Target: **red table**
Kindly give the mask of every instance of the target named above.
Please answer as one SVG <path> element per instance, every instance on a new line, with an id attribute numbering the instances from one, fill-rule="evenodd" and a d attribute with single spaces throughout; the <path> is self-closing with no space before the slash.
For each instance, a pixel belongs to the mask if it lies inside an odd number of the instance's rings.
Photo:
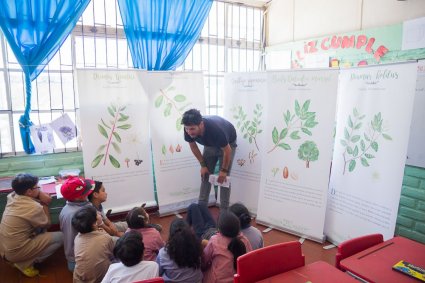
<path id="1" fill-rule="evenodd" d="M 348 271 L 370 282 L 400 283 L 405 282 L 413 282 L 418 283 L 418 280 L 392 269 L 392 266 L 401 260 L 403 260 L 420 267 L 425 268 L 425 245 L 402 237 L 395 237 L 356 254 L 341 261 L 340 265 Z"/>
<path id="2" fill-rule="evenodd" d="M 318 261 L 313 263 L 285 272 L 263 280 L 256 282 L 259 283 L 280 283 L 284 282 L 299 283 L 305 283 L 309 281 L 313 283 L 328 283 L 332 282 L 345 283 L 360 283 L 357 280 L 324 261 Z"/>

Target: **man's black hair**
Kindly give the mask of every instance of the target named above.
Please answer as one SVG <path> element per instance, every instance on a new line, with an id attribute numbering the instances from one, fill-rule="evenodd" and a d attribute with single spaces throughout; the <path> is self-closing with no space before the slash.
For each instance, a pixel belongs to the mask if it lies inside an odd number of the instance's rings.
<path id="1" fill-rule="evenodd" d="M 27 190 L 33 188 L 37 185 L 39 180 L 38 177 L 31 174 L 26 173 L 22 173 L 16 175 L 11 184 L 14 191 L 19 195 L 24 195 Z"/>
<path id="2" fill-rule="evenodd" d="M 199 110 L 195 109 L 190 109 L 185 112 L 182 117 L 181 124 L 188 126 L 199 125 L 202 121 L 202 116 Z"/>
<path id="3" fill-rule="evenodd" d="M 142 261 L 144 250 L 144 246 L 142 234 L 138 232 L 133 230 L 127 232 L 120 238 L 117 241 L 113 251 L 114 257 L 119 259 L 125 266 L 130 267 L 135 265 Z"/>

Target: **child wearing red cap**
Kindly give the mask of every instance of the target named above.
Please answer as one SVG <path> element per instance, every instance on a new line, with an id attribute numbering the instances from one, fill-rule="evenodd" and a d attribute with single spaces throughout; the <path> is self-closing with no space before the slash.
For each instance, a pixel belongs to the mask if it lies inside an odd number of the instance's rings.
<path id="1" fill-rule="evenodd" d="M 94 181 L 89 179 L 85 179 L 73 176 L 65 180 L 61 187 L 61 194 L 67 201 L 66 205 L 63 208 L 59 216 L 60 228 L 63 233 L 65 257 L 66 257 L 69 271 L 73 271 L 75 267 L 74 244 L 74 240 L 78 232 L 72 227 L 72 219 L 76 212 L 85 207 L 93 205 L 88 201 L 87 196 L 93 192 L 94 186 Z"/>

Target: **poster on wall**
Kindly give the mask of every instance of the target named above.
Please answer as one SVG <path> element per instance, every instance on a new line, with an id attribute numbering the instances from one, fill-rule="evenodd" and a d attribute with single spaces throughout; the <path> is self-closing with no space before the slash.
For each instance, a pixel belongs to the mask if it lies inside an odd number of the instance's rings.
<path id="1" fill-rule="evenodd" d="M 340 75 L 339 96 L 335 142 L 329 188 L 326 218 L 325 233 L 329 240 L 336 244 L 351 238 L 367 234 L 378 233 L 383 234 L 385 239 L 393 238 L 394 233 L 404 171 L 415 90 L 417 63 L 403 63 L 342 70 Z"/>
<path id="2" fill-rule="evenodd" d="M 415 94 L 412 118 L 408 148 L 406 164 L 419 167 L 425 168 L 425 110 L 425 60 L 419 60 L 417 67 L 417 71 L 416 90 Z"/>
<path id="3" fill-rule="evenodd" d="M 153 159 L 159 210 L 162 215 L 185 209 L 191 203 L 197 201 L 199 194 L 201 180 L 199 163 L 192 153 L 188 144 L 184 139 L 184 130 L 180 120 L 184 112 L 193 108 L 200 110 L 205 115 L 205 102 L 203 76 L 202 72 L 146 72 L 143 78 L 149 94 L 150 100 L 150 131 L 152 143 Z M 214 197 L 213 189 L 210 198 L 212 202 Z"/>
<path id="4" fill-rule="evenodd" d="M 55 147 L 55 143 L 53 134 L 53 130 L 50 124 L 43 124 L 41 125 L 32 125 L 30 128 L 30 132 L 32 141 L 34 145 L 35 151 L 37 153 L 44 154 L 49 153 L 53 153 L 53 151 Z"/>
<path id="5" fill-rule="evenodd" d="M 237 133 L 237 146 L 231 172 L 232 188 L 230 199 L 230 203 L 241 202 L 245 205 L 252 214 L 257 214 L 258 197 L 261 175 L 261 151 L 265 150 L 263 143 L 264 130 L 267 107 L 265 98 L 267 94 L 267 74 L 264 72 L 253 72 L 251 73 L 231 73 L 225 75 L 225 87 L 224 116 L 235 126 Z"/>
<path id="6" fill-rule="evenodd" d="M 262 153 L 262 171 L 257 217 L 257 222 L 317 241 L 323 242 L 324 238 L 323 232 L 325 217 L 327 192 L 332 153 L 335 113 L 338 82 L 338 70 L 303 70 L 301 71 L 273 72 L 268 73 L 268 93 L 265 98 L 268 102 L 268 110 L 264 118 L 266 122 L 264 129 L 264 149 Z"/>
<path id="7" fill-rule="evenodd" d="M 77 70 L 77 79 L 80 104 L 81 129 L 83 140 L 83 155 L 85 176 L 92 179 L 102 181 L 108 194 L 108 199 L 104 206 L 107 210 L 112 208 L 114 212 L 124 211 L 143 204 L 156 205 L 153 186 L 153 177 L 149 136 L 148 97 L 141 83 L 141 77 L 144 72 L 133 70 L 129 71 L 93 70 Z"/>

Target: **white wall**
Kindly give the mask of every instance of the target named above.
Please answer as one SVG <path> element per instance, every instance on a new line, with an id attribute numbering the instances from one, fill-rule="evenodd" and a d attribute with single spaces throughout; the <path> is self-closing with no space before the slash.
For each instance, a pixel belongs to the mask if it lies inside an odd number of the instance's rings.
<path id="1" fill-rule="evenodd" d="M 268 19 L 267 42 L 267 46 L 321 36 L 336 33 L 340 33 L 383 26 L 400 23 L 406 20 L 425 16 L 425 0 L 407 0 L 403 1 L 393 0 L 273 0 L 269 5 L 267 15 Z"/>

